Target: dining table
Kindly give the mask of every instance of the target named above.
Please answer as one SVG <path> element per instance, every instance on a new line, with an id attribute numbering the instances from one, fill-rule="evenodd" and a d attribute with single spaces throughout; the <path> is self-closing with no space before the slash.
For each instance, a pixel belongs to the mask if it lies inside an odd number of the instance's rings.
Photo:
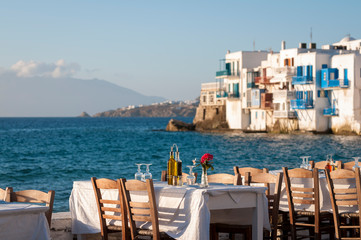
<path id="1" fill-rule="evenodd" d="M 48 223 L 45 214 L 45 212 L 49 210 L 48 206 L 34 205 L 36 204 L 20 203 L 0 201 L 0 239 L 32 240 L 50 240 L 50 232 Z"/>
<path id="2" fill-rule="evenodd" d="M 165 182 L 154 181 L 154 187 L 159 219 L 159 229 L 175 239 L 181 239 L 208 240 L 210 237 L 210 223 L 224 223 L 244 225 L 252 225 L 252 239 L 263 239 L 263 229 L 270 230 L 270 226 L 268 212 L 268 203 L 265 193 L 266 187 L 250 186 L 241 186 L 218 184 L 211 184 L 205 188 L 198 185 L 170 186 Z M 69 200 L 69 204 L 72 221 L 72 233 L 77 235 L 79 239 L 85 239 L 86 234 L 99 233 L 100 231 L 99 217 L 93 188 L 90 181 L 74 181 L 73 188 Z M 119 198 L 116 190 L 102 190 L 103 195 L 115 199 Z M 142 199 L 146 200 L 144 193 L 136 192 L 130 192 L 132 198 Z M 137 223 L 139 228 L 149 229 L 151 224 L 147 222 Z M 112 223 L 116 225 L 121 225 L 120 220 Z"/>

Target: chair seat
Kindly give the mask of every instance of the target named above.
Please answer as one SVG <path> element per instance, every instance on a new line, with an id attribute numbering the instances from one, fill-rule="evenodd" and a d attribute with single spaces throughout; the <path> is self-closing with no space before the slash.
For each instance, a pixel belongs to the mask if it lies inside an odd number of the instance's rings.
<path id="1" fill-rule="evenodd" d="M 300 211 L 295 211 L 296 215 L 307 216 L 314 216 L 315 214 L 316 213 L 312 211 L 298 210 Z M 327 211 L 322 211 L 321 213 L 320 211 L 320 216 L 323 217 L 332 217 L 332 213 L 326 212 Z"/>
<path id="2" fill-rule="evenodd" d="M 113 231 L 121 231 L 122 229 L 122 227 L 121 226 L 109 225 L 107 227 L 108 230 Z"/>
<path id="3" fill-rule="evenodd" d="M 144 229 L 137 229 L 137 235 L 138 233 L 139 237 L 144 236 L 151 236 L 153 235 L 153 231 L 152 230 Z M 174 239 L 164 232 L 159 232 L 161 240 L 162 239 L 166 239 L 164 240 L 170 239 L 168 240 Z"/>
<path id="4" fill-rule="evenodd" d="M 340 216 L 344 218 L 357 218 L 359 217 L 359 213 L 355 212 L 344 212 L 346 213 L 341 213 Z"/>

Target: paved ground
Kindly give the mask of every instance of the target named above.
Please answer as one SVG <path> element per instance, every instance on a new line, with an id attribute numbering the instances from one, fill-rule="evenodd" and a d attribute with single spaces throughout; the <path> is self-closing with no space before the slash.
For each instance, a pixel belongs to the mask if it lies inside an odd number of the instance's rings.
<path id="1" fill-rule="evenodd" d="M 72 240 L 76 239 L 76 236 L 73 236 L 71 232 L 71 217 L 70 212 L 64 212 L 62 213 L 53 213 L 52 219 L 51 234 L 51 238 L 54 240 Z M 88 240 L 101 240 L 101 238 L 100 234 L 88 234 L 85 239 Z M 109 240 L 121 240 L 121 236 L 118 235 L 120 234 L 114 234 L 110 236 Z M 229 239 L 227 234 L 220 234 L 220 240 L 224 240 Z M 236 235 L 236 236 L 235 240 L 241 240 L 243 239 L 241 235 Z"/>

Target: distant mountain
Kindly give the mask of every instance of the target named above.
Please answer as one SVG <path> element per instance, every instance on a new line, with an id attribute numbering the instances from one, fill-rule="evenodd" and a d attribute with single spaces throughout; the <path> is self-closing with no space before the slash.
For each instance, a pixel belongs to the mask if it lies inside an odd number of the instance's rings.
<path id="1" fill-rule="evenodd" d="M 189 103 L 181 102 L 169 103 L 165 102 L 167 103 L 162 103 L 145 106 L 140 106 L 132 108 L 122 108 L 114 110 L 107 111 L 95 114 L 93 117 L 195 117 L 196 109 L 198 105 L 198 102 L 193 102 Z"/>
<path id="2" fill-rule="evenodd" d="M 164 101 L 165 99 L 161 97 L 150 96 L 146 96 L 127 88 L 121 87 L 115 84 L 102 80 L 95 79 L 91 80 L 83 80 L 71 78 L 46 78 L 42 77 L 26 78 L 20 78 L 10 74 L 0 75 L 0 117 L 57 117 L 76 116 L 85 111 L 91 115 L 99 112 L 131 105 L 149 104 Z"/>

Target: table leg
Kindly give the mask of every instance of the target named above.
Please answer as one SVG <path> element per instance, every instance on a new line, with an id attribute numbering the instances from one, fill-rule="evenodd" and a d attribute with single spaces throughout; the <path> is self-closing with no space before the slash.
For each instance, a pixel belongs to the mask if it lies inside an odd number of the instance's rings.
<path id="1" fill-rule="evenodd" d="M 263 238 L 263 221 L 264 215 L 263 217 L 264 212 L 263 205 L 263 194 L 258 193 L 257 196 L 257 203 L 256 207 L 253 212 L 252 231 L 252 239 L 262 240 Z"/>

